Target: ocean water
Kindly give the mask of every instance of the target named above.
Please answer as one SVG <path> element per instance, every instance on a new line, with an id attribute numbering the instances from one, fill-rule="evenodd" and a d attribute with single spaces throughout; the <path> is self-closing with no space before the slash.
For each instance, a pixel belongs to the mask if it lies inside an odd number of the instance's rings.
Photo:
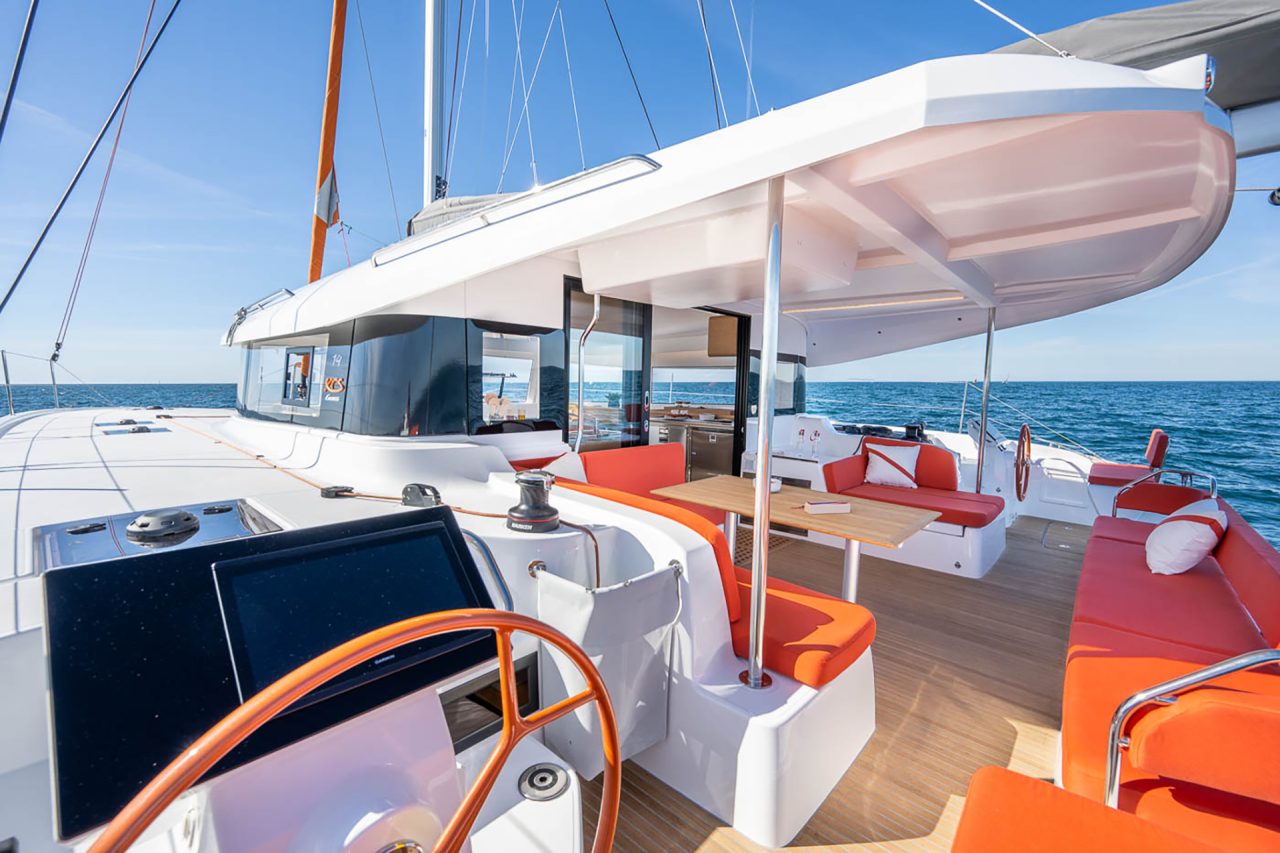
<path id="1" fill-rule="evenodd" d="M 1025 421 L 1037 440 L 1072 441 L 1113 462 L 1140 462 L 1151 429 L 1160 426 L 1172 438 L 1165 464 L 1206 472 L 1216 476 L 1221 491 L 1269 541 L 1280 545 L 1280 382 L 1010 382 L 993 385 L 989 420 L 1011 438 Z M 954 431 L 959 428 L 961 406 L 976 417 L 979 392 L 970 390 L 967 400 L 961 383 L 809 382 L 807 388 L 808 412 L 846 421 L 899 425 L 923 419 L 930 427 Z M 230 408 L 235 402 L 234 384 L 112 384 L 59 386 L 61 406 L 181 406 Z M 653 389 L 656 402 L 673 400 L 721 404 L 733 401 L 732 383 L 660 383 Z M 15 411 L 52 407 L 54 398 L 50 386 L 14 385 Z M 586 399 L 603 403 L 619 390 L 616 383 L 588 383 Z"/>

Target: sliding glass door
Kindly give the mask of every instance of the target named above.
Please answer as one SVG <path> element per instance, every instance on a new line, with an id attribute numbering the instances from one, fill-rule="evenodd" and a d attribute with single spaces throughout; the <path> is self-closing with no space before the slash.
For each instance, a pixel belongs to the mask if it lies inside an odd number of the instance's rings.
<path id="1" fill-rule="evenodd" d="M 581 449 L 585 451 L 649 444 L 650 362 L 651 310 L 649 306 L 611 298 L 602 298 L 600 317 L 586 340 L 583 372 L 579 370 L 579 342 L 593 315 L 594 297 L 583 292 L 580 280 L 566 279 L 569 381 L 569 424 L 566 439 L 573 445 L 581 416 L 583 438 Z M 583 383 L 583 412 L 578 412 L 579 378 Z"/>

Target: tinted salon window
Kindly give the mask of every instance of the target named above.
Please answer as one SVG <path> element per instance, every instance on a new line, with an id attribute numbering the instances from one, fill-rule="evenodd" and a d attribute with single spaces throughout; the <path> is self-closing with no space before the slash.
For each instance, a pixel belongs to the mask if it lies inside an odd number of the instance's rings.
<path id="1" fill-rule="evenodd" d="M 466 432 L 467 385 L 465 320 L 455 318 L 389 315 L 360 318 L 355 321 L 345 393 L 344 431 L 370 435 L 403 436 L 458 434 Z"/>
<path id="2" fill-rule="evenodd" d="M 469 401 L 469 432 L 478 435 L 563 429 L 567 402 L 564 334 L 562 330 L 480 321 L 468 321 Z"/>

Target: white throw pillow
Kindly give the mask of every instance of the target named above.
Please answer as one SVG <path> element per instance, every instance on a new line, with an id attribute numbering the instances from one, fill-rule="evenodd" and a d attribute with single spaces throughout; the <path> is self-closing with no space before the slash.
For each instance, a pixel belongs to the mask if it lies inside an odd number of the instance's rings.
<path id="1" fill-rule="evenodd" d="M 1223 513 L 1215 500 L 1207 499 L 1185 506 L 1158 523 L 1148 536 L 1146 543 L 1146 557 L 1149 570 L 1159 574 L 1179 574 L 1192 569 L 1207 557 L 1218 544 L 1227 527 L 1227 516 Z"/>
<path id="2" fill-rule="evenodd" d="M 866 483 L 916 489 L 916 467 L 920 449 L 918 445 L 904 446 L 871 443 L 866 445 L 867 465 L 864 479 Z"/>

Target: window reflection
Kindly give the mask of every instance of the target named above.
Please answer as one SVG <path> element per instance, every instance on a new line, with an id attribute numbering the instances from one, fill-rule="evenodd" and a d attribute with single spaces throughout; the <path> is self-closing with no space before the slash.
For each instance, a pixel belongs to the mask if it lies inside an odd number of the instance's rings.
<path id="1" fill-rule="evenodd" d="M 604 297 L 600 318 L 586 342 L 583 393 L 583 451 L 643 444 L 648 442 L 648 408 L 646 373 L 647 356 L 644 333 L 648 318 L 648 306 Z M 572 379 L 569 408 L 569 440 L 575 440 L 578 421 L 578 347 L 583 331 L 592 318 L 594 305 L 592 297 L 576 289 L 570 292 L 570 317 L 569 360 Z"/>

